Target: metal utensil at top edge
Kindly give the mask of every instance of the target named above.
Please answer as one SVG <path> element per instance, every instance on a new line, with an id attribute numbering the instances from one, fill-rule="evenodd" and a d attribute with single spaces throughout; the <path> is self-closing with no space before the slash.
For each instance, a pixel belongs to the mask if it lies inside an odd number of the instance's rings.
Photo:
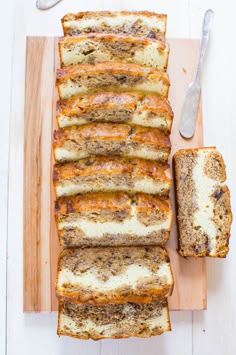
<path id="1" fill-rule="evenodd" d="M 197 70 L 196 75 L 194 81 L 190 84 L 188 89 L 186 95 L 181 114 L 179 129 L 180 134 L 185 138 L 191 138 L 194 134 L 197 120 L 197 116 L 200 97 L 201 91 L 200 78 L 203 61 L 207 46 L 211 27 L 214 14 L 213 10 L 210 9 L 206 11 L 204 17 L 201 41 L 199 58 Z"/>
<path id="2" fill-rule="evenodd" d="M 36 0 L 36 7 L 40 10 L 45 10 L 49 9 L 53 7 L 61 1 L 63 0 Z"/>

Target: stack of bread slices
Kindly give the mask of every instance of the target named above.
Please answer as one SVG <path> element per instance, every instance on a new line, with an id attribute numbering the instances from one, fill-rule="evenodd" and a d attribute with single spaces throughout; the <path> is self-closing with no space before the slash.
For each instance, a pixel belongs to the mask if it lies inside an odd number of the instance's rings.
<path id="1" fill-rule="evenodd" d="M 65 36 L 59 42 L 61 68 L 57 70 L 57 85 L 59 96 L 57 107 L 57 119 L 59 128 L 54 135 L 54 153 L 56 162 L 53 176 L 56 194 L 55 214 L 60 244 L 63 250 L 59 257 L 56 290 L 59 299 L 58 334 L 87 339 L 118 338 L 133 336 L 146 337 L 159 334 L 170 329 L 170 324 L 167 297 L 172 293 L 173 279 L 168 254 L 165 246 L 170 234 L 172 218 L 169 196 L 171 181 L 168 159 L 170 152 L 169 136 L 172 124 L 173 114 L 168 101 L 169 78 L 166 72 L 169 50 L 165 42 L 166 16 L 148 12 L 86 12 L 64 16 L 62 23 Z"/>

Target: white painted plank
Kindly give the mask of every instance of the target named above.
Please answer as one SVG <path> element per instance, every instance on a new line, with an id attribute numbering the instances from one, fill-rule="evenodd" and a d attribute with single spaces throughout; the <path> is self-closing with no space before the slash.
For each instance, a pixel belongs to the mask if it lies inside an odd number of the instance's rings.
<path id="1" fill-rule="evenodd" d="M 4 8 L 5 14 L 1 20 L 0 25 L 0 32 L 3 34 L 2 39 L 2 50 L 0 58 L 1 77 L 2 85 L 0 85 L 1 111 L 1 121 L 0 140 L 1 144 L 0 155 L 0 216 L 1 236 L 0 259 L 0 278 L 1 282 L 0 293 L 0 354 L 5 354 L 6 350 L 6 293 L 7 271 L 7 220 L 8 198 L 8 171 L 9 149 L 10 110 L 11 92 L 11 76 L 12 72 L 11 70 L 13 39 L 14 34 L 12 29 L 13 25 L 14 11 L 14 0 L 11 0 L 6 3 Z"/>
<path id="2" fill-rule="evenodd" d="M 235 59 L 236 48 L 234 44 L 235 42 L 236 30 L 234 26 L 235 18 L 235 5 L 233 1 L 226 3 L 219 1 L 210 1 L 206 4 L 214 9 L 215 15 L 210 42 L 210 46 L 208 51 L 203 74 L 203 116 L 205 145 L 216 145 L 223 154 L 227 168 L 228 182 L 231 192 L 233 211 L 235 211 L 236 203 L 235 172 L 235 134 L 236 130 L 235 81 L 236 74 Z M 236 353 L 235 331 L 236 327 L 236 291 L 235 278 L 236 260 L 235 256 L 236 244 L 235 235 L 236 231 L 234 222 L 232 230 L 232 236 L 230 244 L 230 252 L 227 259 L 221 260 L 208 259 L 207 263 L 208 277 L 208 302 L 207 311 L 203 312 L 194 312 L 193 323 L 193 355 L 222 355 L 220 354 L 229 355 Z M 199 1 L 197 3 L 191 0 L 191 18 L 198 18 L 198 25 L 196 19 L 191 27 L 191 33 L 195 35 L 200 22 L 199 18 L 207 7 L 204 0 Z"/>
<path id="3" fill-rule="evenodd" d="M 126 354 L 139 355 L 143 355 L 147 354 L 152 355 L 165 355 L 169 354 L 182 355 L 190 355 L 192 351 L 192 312 L 178 311 L 180 312 L 171 312 L 172 331 L 158 336 L 146 339 L 134 338 L 114 340 L 102 340 L 101 344 L 101 355 L 122 355 Z"/>

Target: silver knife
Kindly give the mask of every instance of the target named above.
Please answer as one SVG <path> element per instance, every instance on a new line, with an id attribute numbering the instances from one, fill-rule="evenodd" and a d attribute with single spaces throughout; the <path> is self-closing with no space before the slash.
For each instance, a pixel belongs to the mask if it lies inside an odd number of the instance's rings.
<path id="1" fill-rule="evenodd" d="M 196 125 L 198 109 L 201 91 L 200 80 L 201 71 L 204 57 L 206 50 L 208 42 L 209 34 L 212 24 L 214 14 L 213 10 L 210 9 L 205 12 L 202 30 L 202 35 L 201 39 L 200 52 L 197 70 L 195 78 L 193 82 L 189 85 L 182 110 L 181 115 L 179 127 L 179 131 L 182 136 L 186 138 L 191 138 L 194 134 Z"/>
<path id="2" fill-rule="evenodd" d="M 51 8 L 61 1 L 63 0 L 36 0 L 36 7 L 40 10 L 46 10 Z"/>

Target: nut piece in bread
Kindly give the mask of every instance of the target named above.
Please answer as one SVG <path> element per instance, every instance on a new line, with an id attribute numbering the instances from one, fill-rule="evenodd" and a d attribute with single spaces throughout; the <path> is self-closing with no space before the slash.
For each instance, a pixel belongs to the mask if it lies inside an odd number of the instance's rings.
<path id="1" fill-rule="evenodd" d="M 161 41 L 147 39 L 134 37 L 131 36 L 127 37 L 115 34 L 103 34 L 95 33 L 93 34 L 81 35 L 74 37 L 64 37 L 59 42 L 59 50 L 61 67 L 63 67 L 75 64 L 83 64 L 90 63 L 92 64 L 100 62 L 109 62 L 132 63 L 156 68 L 162 71 L 166 71 L 168 60 L 169 50 L 168 45 Z"/>
<path id="2" fill-rule="evenodd" d="M 215 147 L 203 147 L 205 148 L 184 149 L 177 152 L 174 156 L 174 164 L 177 205 L 177 218 L 179 233 L 179 253 L 183 256 L 200 256 L 223 257 L 227 255 L 229 248 L 228 246 L 232 219 L 232 215 L 230 203 L 230 194 L 228 188 L 224 183 L 226 176 L 225 165 L 222 157 Z"/>
<path id="3" fill-rule="evenodd" d="M 97 192 L 106 192 L 123 191 L 133 194 L 137 192 L 142 192 L 150 194 L 158 194 L 161 196 L 168 196 L 171 185 L 171 178 L 169 166 L 165 164 L 161 164 L 155 161 L 140 159 L 128 159 L 120 157 L 93 157 L 82 159 L 77 162 L 62 164 L 55 164 L 53 177 L 56 195 L 58 197 L 75 195 L 80 193 Z"/>
<path id="4" fill-rule="evenodd" d="M 66 162 L 75 161 L 92 156 L 104 156 L 119 155 L 132 158 L 140 158 L 154 160 L 166 163 L 170 153 L 170 142 L 169 137 L 159 130 L 155 128 L 151 128 L 140 126 L 131 126 L 127 124 L 105 123 L 96 122 L 98 123 L 90 123 L 86 125 L 67 127 L 54 132 L 54 154 L 56 162 Z"/>
<path id="5" fill-rule="evenodd" d="M 128 247 L 69 248 L 63 250 L 59 257 L 58 264 L 58 270 L 56 284 L 56 292 L 58 297 L 63 298 L 75 303 L 89 303 L 97 305 L 109 303 L 116 304 L 130 302 L 148 303 L 160 297 L 166 297 L 172 293 L 173 283 L 173 278 L 168 254 L 165 248 L 154 246 L 147 247 L 137 246 L 130 246 Z"/>
<path id="6" fill-rule="evenodd" d="M 126 11 L 115 12 L 103 11 L 91 12 L 80 12 L 76 14 L 67 14 L 62 19 L 62 24 L 65 37 L 66 36 L 76 36 L 82 33 L 92 33 L 97 32 L 114 33 L 139 37 L 164 40 L 166 31 L 166 22 L 167 16 L 163 14 L 157 14 L 153 12 L 143 11 L 134 11 L 130 12 Z"/>
<path id="7" fill-rule="evenodd" d="M 117 192 L 113 193 L 90 193 L 68 197 L 62 197 L 56 200 L 55 205 L 55 217 L 61 246 L 66 247 L 91 246 L 115 246 L 138 245 L 165 245 L 169 237 L 172 221 L 172 213 L 169 199 L 160 199 L 158 196 L 139 193 L 132 197 L 123 192 Z"/>
<path id="8" fill-rule="evenodd" d="M 167 74 L 156 69 L 129 63 L 106 63 L 88 64 L 72 65 L 62 69 L 58 69 L 56 74 L 58 91 L 60 99 L 66 99 L 73 96 L 102 91 L 116 91 L 120 92 L 127 91 L 135 91 L 139 90 L 158 94 L 167 97 L 170 84 Z"/>
<path id="9" fill-rule="evenodd" d="M 58 327 L 57 331 L 58 335 L 64 335 L 76 338 L 87 339 L 91 338 L 95 340 L 107 338 L 118 338 L 139 337 L 143 338 L 161 334 L 166 331 L 170 331 L 171 329 L 167 300 L 163 298 L 147 304 L 128 303 L 122 304 L 107 304 L 100 306 L 96 306 L 89 304 L 75 304 L 68 301 L 59 301 L 58 322 Z"/>
<path id="10" fill-rule="evenodd" d="M 136 92 L 99 92 L 91 95 L 75 96 L 67 100 L 61 100 L 57 102 L 57 118 L 58 126 L 62 128 L 74 125 L 80 126 L 92 122 L 109 122 L 134 124 L 149 127 L 157 128 L 169 135 L 172 126 L 173 112 L 167 99 L 162 96 L 150 94 L 146 95 Z"/>

